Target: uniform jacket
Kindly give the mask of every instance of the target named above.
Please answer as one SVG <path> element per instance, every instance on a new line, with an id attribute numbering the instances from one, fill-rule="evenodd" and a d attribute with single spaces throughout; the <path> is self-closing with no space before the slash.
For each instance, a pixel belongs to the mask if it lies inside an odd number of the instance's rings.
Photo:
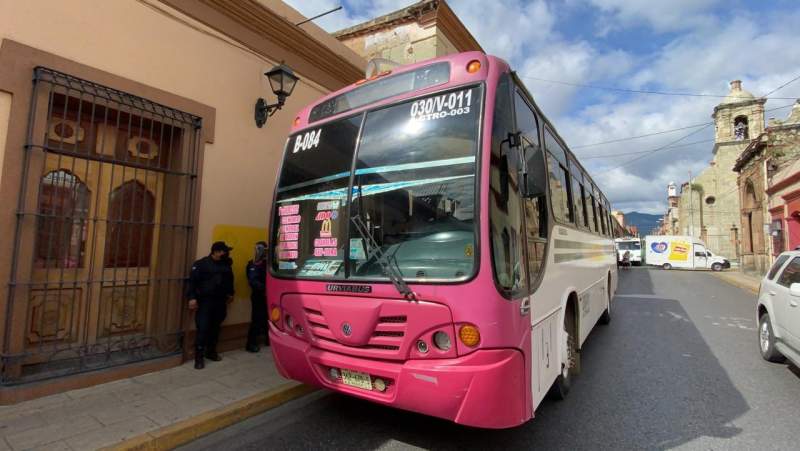
<path id="1" fill-rule="evenodd" d="M 186 295 L 187 299 L 197 299 L 198 301 L 211 300 L 224 300 L 234 294 L 234 276 L 232 270 L 232 260 L 229 258 L 224 258 L 219 261 L 214 261 L 209 255 L 193 263 L 188 283 Z"/>
<path id="2" fill-rule="evenodd" d="M 259 295 L 262 299 L 266 289 L 266 260 L 256 263 L 252 260 L 250 260 L 247 265 L 246 272 L 248 281 L 252 291 L 253 296 Z"/>

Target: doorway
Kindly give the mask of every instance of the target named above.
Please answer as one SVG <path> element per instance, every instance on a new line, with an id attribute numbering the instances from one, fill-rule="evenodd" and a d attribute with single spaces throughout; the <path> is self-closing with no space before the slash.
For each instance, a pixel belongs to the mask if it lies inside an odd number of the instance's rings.
<path id="1" fill-rule="evenodd" d="M 200 127 L 199 118 L 110 88 L 44 68 L 37 68 L 18 210 L 13 265 L 9 291 L 10 313 L 6 319 L 6 338 L 2 382 L 6 384 L 39 380 L 179 353 L 182 349 L 182 289 L 190 256 L 198 138 Z"/>

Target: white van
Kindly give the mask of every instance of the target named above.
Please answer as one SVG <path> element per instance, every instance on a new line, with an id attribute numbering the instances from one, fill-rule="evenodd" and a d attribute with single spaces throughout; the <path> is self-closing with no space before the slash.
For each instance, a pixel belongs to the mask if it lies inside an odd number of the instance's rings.
<path id="1" fill-rule="evenodd" d="M 701 240 L 688 236 L 662 236 L 653 235 L 645 237 L 645 245 L 646 253 L 645 260 L 648 265 L 660 266 L 664 269 L 680 268 L 685 269 L 708 269 L 719 271 L 730 267 L 730 262 L 726 258 L 713 254 Z"/>
<path id="2" fill-rule="evenodd" d="M 617 252 L 617 258 L 618 262 L 622 261 L 624 253 L 628 250 L 630 257 L 630 261 L 632 265 L 641 265 L 642 261 L 642 257 L 641 240 L 638 238 L 615 238 L 615 245 Z"/>

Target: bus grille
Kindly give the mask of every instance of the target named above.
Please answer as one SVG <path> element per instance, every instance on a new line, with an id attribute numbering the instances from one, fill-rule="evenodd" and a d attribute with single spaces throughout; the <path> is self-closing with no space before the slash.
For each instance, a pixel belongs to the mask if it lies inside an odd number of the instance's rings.
<path id="1" fill-rule="evenodd" d="M 405 325 L 407 321 L 407 317 L 402 315 L 380 317 L 377 325 L 375 329 L 372 333 L 372 337 L 367 344 L 359 346 L 355 346 L 342 343 L 336 340 L 331 332 L 326 320 L 321 311 L 309 308 L 304 308 L 305 318 L 312 334 L 316 341 L 325 347 L 329 346 L 334 347 L 341 347 L 353 349 L 375 350 L 382 351 L 400 351 L 405 334 Z"/>

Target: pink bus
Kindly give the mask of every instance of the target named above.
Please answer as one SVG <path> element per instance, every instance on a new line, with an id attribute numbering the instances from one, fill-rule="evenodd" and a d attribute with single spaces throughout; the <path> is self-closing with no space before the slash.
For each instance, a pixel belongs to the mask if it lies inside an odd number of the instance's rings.
<path id="1" fill-rule="evenodd" d="M 271 344 L 277 367 L 285 377 L 383 404 L 482 428 L 508 428 L 528 421 L 547 392 L 563 398 L 580 367 L 580 348 L 596 323 L 608 323 L 617 275 L 608 201 L 569 150 L 505 61 L 479 52 L 468 52 L 392 69 L 328 95 L 300 112 L 288 139 L 276 187 L 270 239 L 271 266 L 267 281 Z"/>

